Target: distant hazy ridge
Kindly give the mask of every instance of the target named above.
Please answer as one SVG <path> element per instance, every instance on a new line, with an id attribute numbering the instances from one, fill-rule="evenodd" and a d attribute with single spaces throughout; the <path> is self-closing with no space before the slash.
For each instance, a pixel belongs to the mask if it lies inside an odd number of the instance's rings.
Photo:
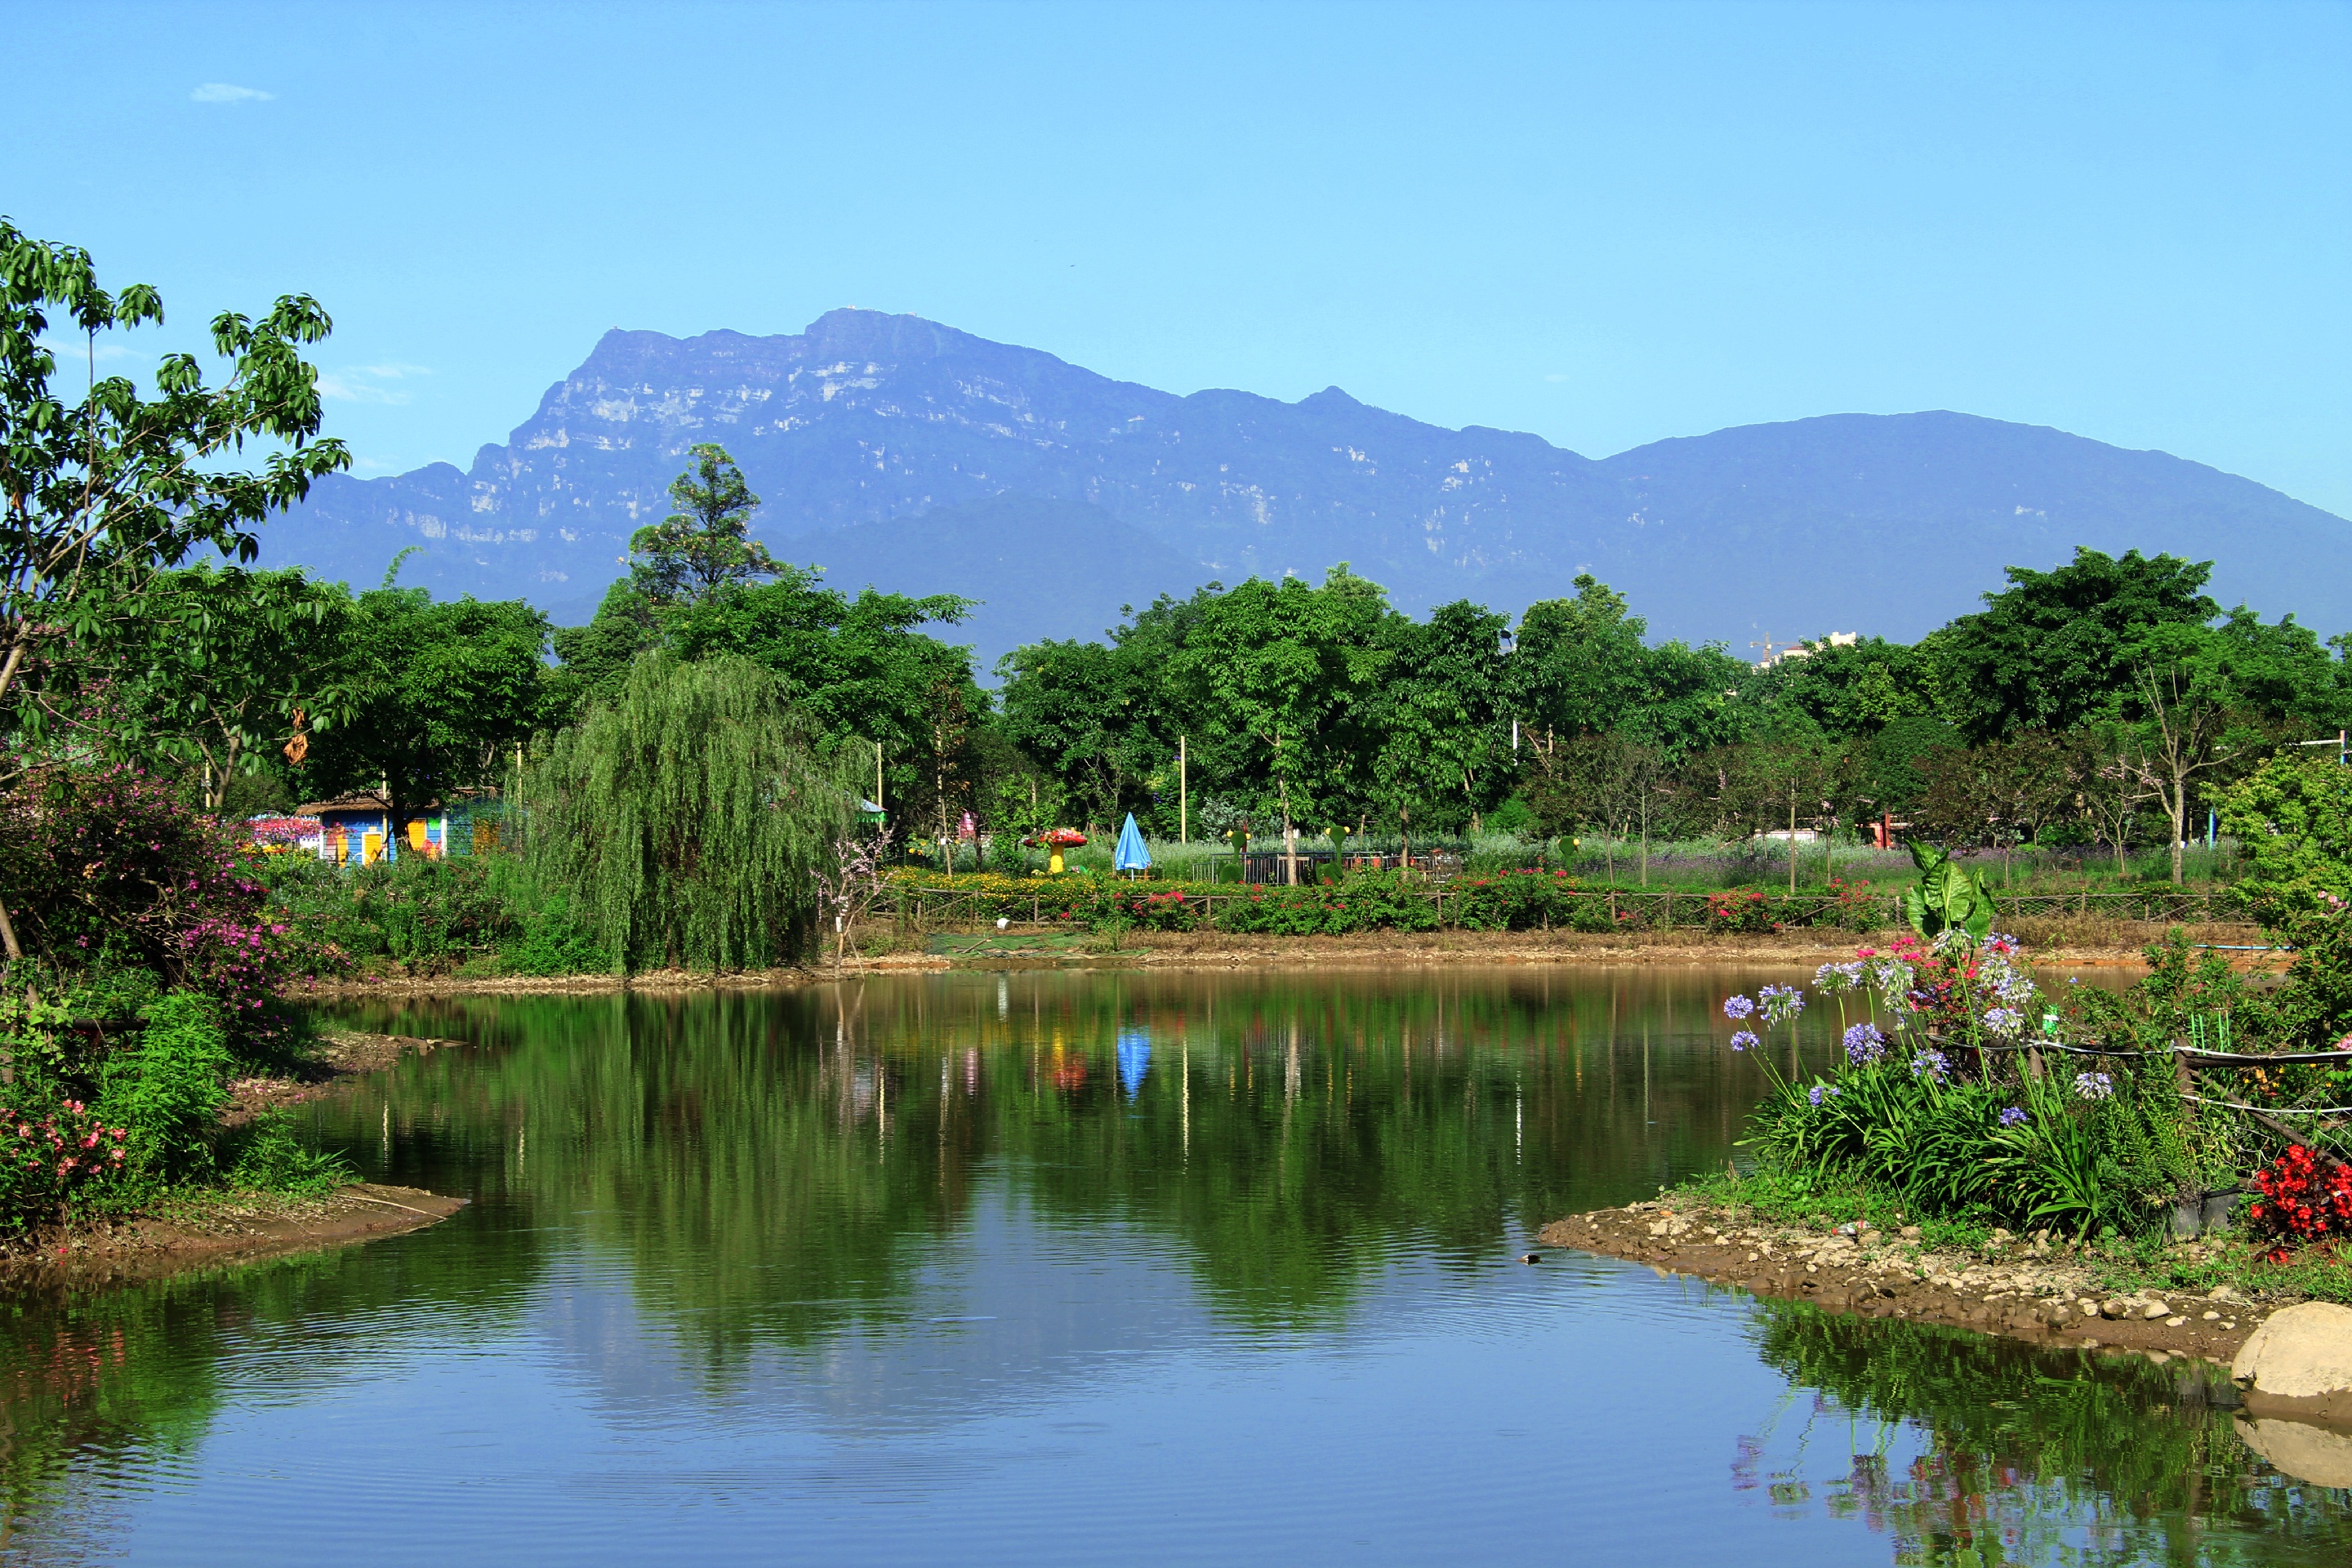
<path id="1" fill-rule="evenodd" d="M 424 545 L 402 575 L 446 595 L 528 596 L 566 621 L 583 619 L 620 566 L 631 531 L 669 510 L 664 492 L 693 441 L 723 443 L 765 500 L 755 530 L 782 558 L 823 564 L 835 585 L 962 594 L 989 602 L 964 634 L 987 658 L 1037 637 L 1097 636 L 1124 604 L 1252 574 L 1316 576 L 1343 559 L 1414 610 L 1465 595 L 1507 610 L 1562 592 L 1585 569 L 1626 592 L 1657 635 L 1732 643 L 1857 630 L 1908 638 L 1973 605 L 2007 563 L 2054 565 L 2079 542 L 2117 551 L 2133 545 L 2218 560 L 2216 595 L 2334 631 L 2352 626 L 2352 524 L 2253 482 L 2158 452 L 2128 451 L 2056 431 L 1949 413 L 1829 416 L 1666 440 L 1595 462 L 1527 434 L 1433 426 L 1360 404 L 1335 387 L 1292 404 L 1226 390 L 1179 397 L 907 316 L 839 310 L 794 337 L 612 331 L 503 446 L 483 446 L 467 473 L 444 463 L 379 480 L 331 478 L 299 512 L 265 531 L 266 558 L 372 584 L 403 545 Z"/>

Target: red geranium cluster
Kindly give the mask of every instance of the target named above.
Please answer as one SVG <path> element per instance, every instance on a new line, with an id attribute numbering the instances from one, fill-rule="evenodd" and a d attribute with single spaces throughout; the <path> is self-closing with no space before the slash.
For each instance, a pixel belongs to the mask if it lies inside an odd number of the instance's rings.
<path id="1" fill-rule="evenodd" d="M 2252 1178 L 2263 1199 L 2250 1206 L 2250 1218 L 2258 1230 L 2281 1241 L 2269 1256 L 2274 1263 L 2287 1260 L 2286 1242 L 2304 1243 L 2352 1233 L 2352 1167 L 2337 1161 L 2323 1161 L 2309 1149 L 2297 1143 Z"/>

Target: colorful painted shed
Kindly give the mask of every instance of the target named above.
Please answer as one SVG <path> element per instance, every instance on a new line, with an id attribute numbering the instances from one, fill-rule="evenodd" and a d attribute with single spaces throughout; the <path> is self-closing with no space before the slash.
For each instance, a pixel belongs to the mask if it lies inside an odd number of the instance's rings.
<path id="1" fill-rule="evenodd" d="M 467 856 L 496 845 L 502 802 L 484 792 L 461 792 L 449 802 L 429 801 L 408 808 L 396 825 L 389 802 L 379 792 L 358 792 L 333 799 L 303 805 L 297 815 L 318 821 L 320 830 L 315 851 L 320 858 L 339 864 L 359 865 L 415 854 L 434 858 Z"/>

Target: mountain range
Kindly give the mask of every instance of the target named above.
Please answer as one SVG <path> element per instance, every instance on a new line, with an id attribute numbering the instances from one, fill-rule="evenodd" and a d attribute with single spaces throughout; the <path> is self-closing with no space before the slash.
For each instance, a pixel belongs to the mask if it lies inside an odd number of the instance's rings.
<path id="1" fill-rule="evenodd" d="M 2254 482 L 2161 452 L 2123 449 L 2056 430 L 1958 414 L 1837 415 L 1668 439 L 1595 460 L 1521 432 L 1436 426 L 1361 404 L 1335 386 L 1293 403 L 1223 389 L 1180 395 L 1104 377 L 1035 350 L 997 343 L 910 316 L 838 309 L 795 336 L 611 331 L 502 445 L 484 445 L 466 471 L 445 462 L 379 479 L 329 477 L 299 509 L 264 531 L 264 560 L 373 584 L 399 549 L 422 545 L 401 575 L 442 595 L 527 596 L 563 623 L 583 621 L 622 566 L 630 532 L 669 510 L 665 490 L 694 442 L 722 443 L 763 500 L 753 531 L 782 559 L 821 565 L 834 586 L 962 595 L 983 602 L 953 640 L 972 642 L 986 666 L 1008 647 L 1045 637 L 1098 637 L 1126 605 L 1249 574 L 1319 576 L 1342 560 L 1415 612 L 1465 595 L 1513 613 L 1590 571 L 1627 595 L 1655 636 L 1748 645 L 1853 630 L 1908 639 L 1977 605 L 2008 564 L 2052 567 L 2082 544 L 2213 559 L 2215 596 L 2333 631 L 2352 626 L 2352 523 Z"/>

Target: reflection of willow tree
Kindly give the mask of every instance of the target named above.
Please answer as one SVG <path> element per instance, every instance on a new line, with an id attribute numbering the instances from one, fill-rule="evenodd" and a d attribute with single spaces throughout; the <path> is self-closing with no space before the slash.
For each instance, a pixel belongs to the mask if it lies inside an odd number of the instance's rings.
<path id="1" fill-rule="evenodd" d="M 1799 1385 L 1822 1391 L 1840 1412 L 1880 1423 L 1911 1422 L 1925 1434 L 1926 1449 L 1901 1477 L 1887 1473 L 1885 1442 L 1855 1436 L 1852 1470 L 1826 1487 L 1825 1506 L 1894 1536 L 1897 1563 L 2340 1563 L 2352 1559 L 2352 1511 L 2341 1493 L 2267 1474 L 2238 1438 L 2193 1361 L 2162 1368 L 2143 1360 L 2042 1351 L 1982 1335 L 1842 1317 L 1796 1303 L 1759 1302 L 1761 1359 Z M 1811 1486 L 1793 1470 L 1769 1477 L 1776 1501 L 1802 1501 Z M 1760 1484 L 1764 1445 L 1748 1438 L 1739 1484 Z"/>
<path id="2" fill-rule="evenodd" d="M 423 1309 L 446 1324 L 461 1313 L 477 1325 L 509 1316 L 536 1263 L 528 1237 L 452 1225 L 429 1256 L 390 1243 L 210 1270 L 99 1290 L 18 1289 L 0 1310 L 0 1478 L 10 1523 L 0 1531 L 0 1556 L 74 1556 L 47 1542 L 49 1535 L 103 1525 L 85 1516 L 94 1480 L 152 1469 L 158 1458 L 191 1455 L 230 1394 L 273 1388 L 311 1397 L 344 1376 L 380 1376 L 384 1351 L 377 1337 L 353 1328 L 373 1314 Z"/>
<path id="3" fill-rule="evenodd" d="M 1457 1263 L 1491 1258 L 1513 1220 L 1538 1224 L 1579 1206 L 1624 1200 L 1724 1158 L 1758 1089 L 1752 1063 L 1693 1042 L 1721 989 L 1685 976 L 1628 978 L 1611 986 L 1493 976 L 1211 979 L 1109 973 L 883 982 L 763 997 L 515 999 L 371 1018 L 369 1026 L 470 1036 L 503 1049 L 413 1064 L 392 1094 L 396 1118 L 473 1145 L 499 1142 L 510 1187 L 577 1214 L 589 1237 L 633 1260 L 640 1302 L 685 1327 L 721 1363 L 760 1337 L 800 1344 L 906 1309 L 917 1275 L 966 1211 L 982 1163 L 1045 1221 L 1118 1220 L 1176 1240 L 1219 1310 L 1259 1322 L 1325 1319 L 1343 1310 L 1407 1237 Z M 1131 1099 L 1119 1080 L 1114 1043 L 1123 1028 L 1149 1036 L 1150 1064 Z M 362 1095 L 338 1114 L 362 1154 L 383 1102 Z M 431 1183 L 430 1169 L 386 1173 Z"/>
<path id="4" fill-rule="evenodd" d="M 333 1128 L 364 1156 L 386 1093 L 402 1125 L 455 1128 L 467 1146 L 502 1145 L 501 1170 L 473 1178 L 574 1214 L 592 1244 L 630 1259 L 639 1307 L 677 1323 L 717 1361 L 762 1337 L 803 1344 L 903 1303 L 929 1235 L 961 1208 L 962 1154 L 943 1161 L 934 1131 L 913 1128 L 896 1104 L 895 1077 L 869 1054 L 846 1047 L 804 998 L 724 994 L 680 998 L 519 999 L 499 1004 L 491 1027 L 474 1011 L 466 1032 L 506 1048 L 464 1060 L 445 1057 L 416 1063 L 401 1082 L 348 1100 Z M 453 1027 L 445 1014 L 388 1020 L 429 1031 Z M 877 1137 L 877 1108 L 889 1119 L 889 1136 Z"/>

